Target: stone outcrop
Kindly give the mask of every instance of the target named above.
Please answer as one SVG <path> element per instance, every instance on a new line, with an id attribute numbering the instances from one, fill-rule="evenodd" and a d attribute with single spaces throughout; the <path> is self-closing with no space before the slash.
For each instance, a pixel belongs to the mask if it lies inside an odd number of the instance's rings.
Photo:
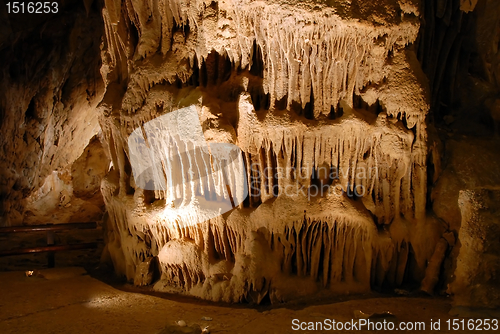
<path id="1" fill-rule="evenodd" d="M 6 14 L 6 6 L 2 5 L 1 15 L 0 59 L 3 65 L 0 74 L 0 103 L 1 121 L 0 169 L 1 225 L 37 224 L 100 220 L 104 210 L 102 197 L 97 186 L 109 167 L 109 163 L 96 136 L 100 131 L 96 106 L 101 101 L 105 88 L 99 72 L 99 50 L 102 31 L 102 19 L 96 7 L 86 11 L 81 1 L 65 1 L 60 7 L 59 13 L 51 16 L 30 14 Z"/>
<path id="2" fill-rule="evenodd" d="M 429 106 L 426 82 L 412 47 L 419 32 L 419 4 L 414 1 L 385 2 L 374 5 L 347 2 L 195 1 L 109 1 L 103 9 L 106 35 L 101 72 L 108 88 L 100 106 L 100 125 L 114 167 L 101 186 L 109 214 L 108 249 L 116 270 L 132 280 L 140 263 L 152 256 L 158 257 L 162 279 L 155 285 L 158 290 L 180 292 L 212 300 L 261 302 L 265 298 L 278 302 L 323 291 L 338 293 L 367 291 L 372 287 L 396 287 L 404 282 L 421 280 L 442 230 L 439 224 L 426 218 L 426 191 L 427 132 L 425 121 Z M 173 214 L 175 208 L 165 191 L 140 189 L 134 179 L 127 139 L 131 133 L 161 115 L 188 106 L 196 107 L 207 142 L 224 142 L 237 145 L 243 152 L 250 195 L 246 201 L 228 213 L 201 223 Z M 194 173 L 203 166 L 190 163 L 185 173 Z M 165 168 L 166 183 L 174 175 Z M 172 166 L 167 157 L 163 166 Z"/>
<path id="3" fill-rule="evenodd" d="M 454 304 L 458 306 L 496 308 L 500 307 L 500 279 L 499 275 L 500 257 L 500 251 L 498 241 L 500 234 L 500 213 L 498 209 L 498 203 L 500 199 L 500 189 L 482 189 L 460 191 L 459 203 L 462 216 L 462 222 L 459 237 L 461 243 L 460 252 L 457 259 L 457 267 L 455 271 L 455 280 L 450 286 L 449 291 L 454 294 Z"/>

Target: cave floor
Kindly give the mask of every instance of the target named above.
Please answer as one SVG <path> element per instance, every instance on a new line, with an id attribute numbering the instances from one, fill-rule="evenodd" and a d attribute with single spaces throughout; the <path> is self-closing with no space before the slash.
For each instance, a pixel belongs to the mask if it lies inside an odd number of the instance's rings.
<path id="1" fill-rule="evenodd" d="M 211 333 L 292 333 L 292 319 L 298 319 L 302 322 L 316 322 L 334 318 L 338 321 L 352 321 L 356 309 L 368 313 L 389 311 L 394 314 L 398 322 L 421 321 L 426 322 L 426 330 L 420 332 L 425 333 L 430 332 L 429 324 L 431 320 L 441 319 L 441 328 L 446 327 L 444 322 L 453 317 L 448 314 L 451 307 L 449 298 L 413 297 L 374 297 L 370 296 L 327 304 L 309 306 L 296 304 L 291 307 L 287 305 L 274 308 L 254 308 L 210 303 L 193 300 L 174 299 L 127 291 L 113 287 L 88 275 L 80 268 L 58 268 L 40 271 L 38 277 L 27 277 L 25 272 L 0 272 L 0 333 L 173 333 L 178 333 L 165 328 L 184 329 L 186 333 L 190 333 L 187 327 L 181 328 L 175 325 L 176 321 L 183 320 L 189 325 L 198 324 L 203 328 L 208 325 Z M 203 317 L 211 317 L 212 321 L 201 320 Z"/>

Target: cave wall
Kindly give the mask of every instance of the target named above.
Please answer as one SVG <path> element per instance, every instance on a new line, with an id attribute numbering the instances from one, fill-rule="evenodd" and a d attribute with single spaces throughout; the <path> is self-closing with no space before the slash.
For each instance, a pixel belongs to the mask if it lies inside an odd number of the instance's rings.
<path id="1" fill-rule="evenodd" d="M 490 227 L 497 223 L 495 218 L 488 222 L 478 219 L 479 211 L 475 206 L 487 206 L 492 218 L 496 209 L 488 201 L 487 196 L 476 196 L 499 186 L 500 155 L 498 149 L 499 119 L 498 112 L 500 87 L 498 77 L 500 54 L 499 50 L 500 34 L 500 7 L 497 1 L 482 0 L 478 1 L 441 0 L 424 2 L 423 28 L 418 43 L 418 57 L 429 80 L 432 98 L 430 117 L 430 122 L 429 193 L 428 202 L 437 216 L 453 235 L 441 272 L 442 279 L 439 285 L 441 290 L 454 295 L 456 306 L 495 307 L 495 303 L 483 295 L 495 296 L 498 292 L 493 289 L 498 279 L 493 266 L 488 265 L 494 252 L 484 252 L 473 246 L 470 240 L 477 237 L 484 228 L 490 231 L 484 242 L 497 239 L 497 234 Z M 464 284 L 474 280 L 481 281 L 478 290 L 471 292 Z M 468 199 L 460 200 L 466 193 L 477 199 L 478 203 L 467 203 Z M 471 274 L 472 262 L 476 262 L 479 267 L 475 274 Z M 491 270 L 487 272 L 479 268 L 485 263 Z M 479 220 L 478 224 L 470 223 Z"/>
<path id="2" fill-rule="evenodd" d="M 102 33 L 102 19 L 96 3 L 92 8 L 89 1 L 61 1 L 58 14 L 43 15 L 31 14 L 8 14 L 5 5 L 0 10 L 1 19 L 0 56 L 2 64 L 0 75 L 1 148 L 0 153 L 1 206 L 0 210 L 1 226 L 33 224 L 59 223 L 100 220 L 105 208 L 102 198 L 94 183 L 85 195 L 81 177 L 96 178 L 93 182 L 99 184 L 110 164 L 97 137 L 100 131 L 96 106 L 103 96 L 105 87 L 100 74 L 100 44 Z M 90 161 L 81 161 L 84 153 L 101 157 L 94 167 L 95 174 L 71 164 L 84 165 Z"/>
<path id="3" fill-rule="evenodd" d="M 491 133 L 495 130 L 494 123 L 498 121 L 498 94 L 500 90 L 499 82 L 499 52 L 500 30 L 498 20 L 500 13 L 500 6 L 497 1 L 482 0 L 473 2 L 457 0 L 424 1 L 422 31 L 418 44 L 418 57 L 424 71 L 429 79 L 432 97 L 433 117 L 437 123 L 460 123 L 461 133 L 478 134 L 484 131 Z M 467 131 L 465 122 L 468 122 L 469 129 Z"/>
<path id="4" fill-rule="evenodd" d="M 106 34 L 101 72 L 108 87 L 100 107 L 100 124 L 114 168 L 102 183 L 102 190 L 109 214 L 107 249 L 117 272 L 133 281 L 138 267 L 152 257 L 157 257 L 161 279 L 155 286 L 157 290 L 184 293 L 212 300 L 261 302 L 264 298 L 276 302 L 318 293 L 348 293 L 395 287 L 411 282 L 415 285 L 424 278 L 428 261 L 444 229 L 438 221 L 426 216 L 427 176 L 427 115 L 430 104 L 428 87 L 413 45 L 418 36 L 420 9 L 418 1 L 383 2 L 372 5 L 359 2 L 194 1 L 111 1 L 105 1 L 103 12 Z M 127 139 L 134 130 L 159 116 L 189 106 L 196 107 L 207 142 L 225 142 L 237 145 L 243 152 L 250 195 L 247 201 L 228 213 L 201 223 L 180 212 L 170 200 L 177 195 L 161 189 L 145 190 L 136 185 Z M 192 159 L 184 167 L 192 172 L 202 167 Z M 310 195 L 319 183 L 331 191 Z M 285 192 L 293 186 L 306 191 Z M 165 168 L 165 181 L 174 176 Z M 183 199 L 183 203 L 193 201 L 185 192 Z M 321 167 L 328 172 L 321 178 Z M 355 188 L 364 192 L 352 195 Z"/>

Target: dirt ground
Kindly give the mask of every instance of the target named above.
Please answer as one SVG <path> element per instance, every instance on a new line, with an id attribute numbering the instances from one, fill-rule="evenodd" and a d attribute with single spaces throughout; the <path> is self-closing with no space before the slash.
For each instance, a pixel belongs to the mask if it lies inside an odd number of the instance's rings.
<path id="1" fill-rule="evenodd" d="M 301 322 L 306 322 L 302 328 L 308 328 L 310 322 L 322 322 L 326 324 L 325 319 L 351 322 L 355 317 L 355 311 L 361 311 L 368 314 L 373 313 L 391 312 L 395 317 L 370 320 L 373 322 L 386 320 L 395 322 L 396 329 L 402 322 L 421 321 L 425 323 L 425 330 L 410 332 L 421 333 L 440 332 L 447 333 L 446 320 L 454 318 L 450 314 L 450 298 L 366 296 L 359 298 L 327 304 L 317 305 L 286 304 L 275 307 L 252 308 L 248 306 L 215 304 L 186 298 L 162 297 L 141 293 L 126 291 L 122 288 L 111 286 L 90 276 L 81 268 L 58 268 L 39 271 L 38 277 L 27 277 L 25 272 L 0 272 L 0 333 L 147 333 L 200 333 L 202 328 L 209 326 L 210 333 L 312 333 L 312 330 L 298 330 Z M 441 331 L 430 330 L 430 320 L 435 321 L 441 318 Z M 175 324 L 182 320 L 187 324 L 186 328 Z M 356 331 L 336 330 L 341 333 L 351 333 Z M 380 329 L 380 333 L 388 332 Z M 450 331 L 456 333 L 464 331 Z"/>

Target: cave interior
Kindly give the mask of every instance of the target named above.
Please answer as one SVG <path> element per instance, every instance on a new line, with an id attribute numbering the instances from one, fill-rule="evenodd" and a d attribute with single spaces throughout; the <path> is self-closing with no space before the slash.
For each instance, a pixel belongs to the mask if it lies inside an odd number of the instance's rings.
<path id="1" fill-rule="evenodd" d="M 210 333 L 283 333 L 304 328 L 291 320 L 301 318 L 307 324 L 326 319 L 378 319 L 409 322 L 436 319 L 495 319 L 498 325 L 500 298 L 500 1 L 492 0 L 62 0 L 46 2 L 4 1 L 0 10 L 0 128 L 0 294 L 0 331 L 4 333 L 35 332 Z"/>

